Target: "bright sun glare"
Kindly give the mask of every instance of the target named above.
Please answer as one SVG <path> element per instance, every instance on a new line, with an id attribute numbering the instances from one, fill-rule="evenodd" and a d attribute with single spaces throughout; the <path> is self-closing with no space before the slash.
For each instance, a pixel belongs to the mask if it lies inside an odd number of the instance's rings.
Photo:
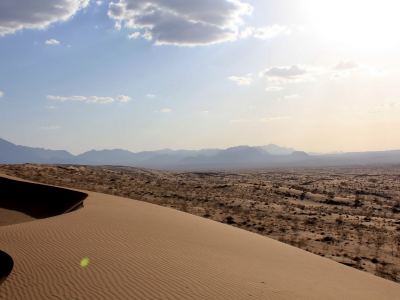
<path id="1" fill-rule="evenodd" d="M 317 31 L 330 40 L 357 51 L 361 50 L 365 52 L 377 54 L 400 45 L 400 37 L 399 33 L 400 25 L 400 0 L 305 0 L 311 23 Z"/>

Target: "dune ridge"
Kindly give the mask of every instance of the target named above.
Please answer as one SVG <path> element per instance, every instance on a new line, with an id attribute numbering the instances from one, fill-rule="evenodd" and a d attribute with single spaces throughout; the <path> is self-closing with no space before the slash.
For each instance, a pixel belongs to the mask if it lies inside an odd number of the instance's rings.
<path id="1" fill-rule="evenodd" d="M 0 186 L 5 187 L 0 193 L 0 208 L 21 212 L 36 219 L 46 218 L 66 213 L 74 210 L 81 206 L 87 194 L 82 192 L 74 191 L 57 187 L 49 186 L 23 181 L 17 181 L 4 177 L 0 177 Z"/>
<path id="2" fill-rule="evenodd" d="M 396 299 L 400 293 L 400 285 L 395 283 L 340 264 L 268 238 L 233 227 L 171 209 L 139 201 L 88 191 L 84 209 L 70 213 L 26 223 L 0 227 L 0 248 L 8 253 L 14 260 L 14 267 L 7 279 L 0 287 L 0 299 Z M 89 266 L 81 267 L 79 263 L 85 257 L 89 257 Z M 46 189 L 51 187 L 43 186 L 42 193 L 46 193 Z"/>

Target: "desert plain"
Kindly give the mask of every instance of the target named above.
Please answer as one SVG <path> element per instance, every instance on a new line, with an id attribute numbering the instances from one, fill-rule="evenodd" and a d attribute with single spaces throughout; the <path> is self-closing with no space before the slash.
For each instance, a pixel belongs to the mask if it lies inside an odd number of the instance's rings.
<path id="1" fill-rule="evenodd" d="M 400 166 L 386 165 L 344 167 L 236 170 L 222 171 L 164 171 L 132 167 L 23 164 L 25 165 L 0 165 L 0 177 L 16 182 L 20 205 L 12 207 L 4 194 L 11 185 L 3 182 L 0 213 L 0 248 L 14 260 L 14 268 L 0 287 L 0 299 L 396 299 L 400 297 L 400 192 L 399 188 Z M 72 200 L 67 207 L 55 207 L 43 197 L 51 192 Z M 37 201 L 42 198 L 41 209 L 34 208 Z M 90 263 L 86 266 L 79 265 L 86 257 Z"/>

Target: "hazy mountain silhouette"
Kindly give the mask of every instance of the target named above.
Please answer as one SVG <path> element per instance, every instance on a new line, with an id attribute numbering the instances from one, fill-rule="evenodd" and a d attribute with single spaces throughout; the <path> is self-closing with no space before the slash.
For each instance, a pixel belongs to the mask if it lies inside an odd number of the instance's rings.
<path id="1" fill-rule="evenodd" d="M 291 148 L 281 147 L 274 144 L 270 144 L 263 146 L 258 146 L 253 148 L 261 149 L 268 152 L 268 153 L 276 155 L 285 155 L 290 154 L 296 151 L 295 149 Z"/>
<path id="2" fill-rule="evenodd" d="M 222 149 L 180 150 L 165 149 L 156 151 L 146 151 L 134 153 L 129 151 L 120 149 L 108 150 L 92 150 L 75 156 L 64 150 L 48 150 L 41 148 L 35 148 L 23 146 L 18 146 L 0 138 L 0 164 L 43 163 L 97 165 L 120 165 L 161 169 L 202 169 L 235 168 L 261 168 L 274 167 L 321 166 L 365 164 L 390 163 L 400 163 L 400 150 L 365 152 L 355 152 L 332 154 L 324 154 L 312 155 L 291 148 L 281 147 L 271 144 L 264 146 L 251 147 L 246 145 Z"/>
<path id="3" fill-rule="evenodd" d="M 53 159 L 66 161 L 69 160 L 73 160 L 74 156 L 68 152 L 64 150 L 48 150 L 41 148 L 35 148 L 23 146 L 18 146 L 5 140 L 0 138 L 0 164 L 10 164 L 33 163 L 45 163 L 45 162 Z"/>

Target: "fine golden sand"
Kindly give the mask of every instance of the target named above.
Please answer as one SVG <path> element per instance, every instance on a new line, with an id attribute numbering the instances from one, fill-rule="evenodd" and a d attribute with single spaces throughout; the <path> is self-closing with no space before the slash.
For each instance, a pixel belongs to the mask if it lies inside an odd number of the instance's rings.
<path id="1" fill-rule="evenodd" d="M 395 283 L 343 265 L 277 241 L 227 225 L 161 206 L 114 196 L 92 192 L 85 192 L 88 196 L 83 202 L 84 208 L 72 212 L 34 221 L 0 227 L 0 249 L 12 257 L 14 266 L 10 274 L 0 287 L 0 299 L 341 299 L 400 299 L 400 285 Z M 55 188 L 43 186 L 40 197 L 46 197 L 46 190 Z M 90 263 L 83 268 L 79 262 L 88 257 Z M 58 192 L 72 195 L 69 190 L 58 188 Z M 7 189 L 5 185 L 0 193 Z"/>

